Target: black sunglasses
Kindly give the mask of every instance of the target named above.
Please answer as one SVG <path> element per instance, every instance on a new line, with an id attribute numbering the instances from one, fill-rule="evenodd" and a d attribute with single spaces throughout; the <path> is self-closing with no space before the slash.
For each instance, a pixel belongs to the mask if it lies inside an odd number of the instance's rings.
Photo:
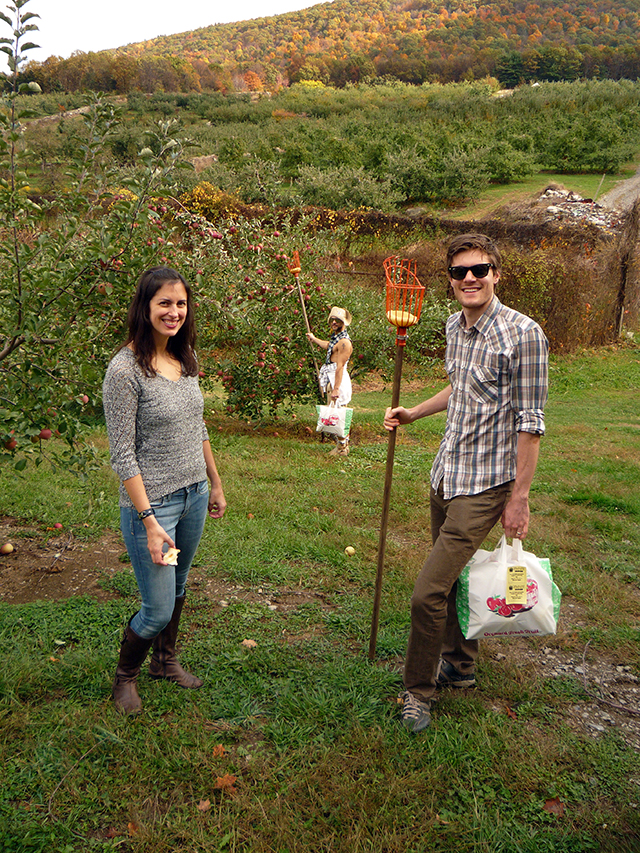
<path id="1" fill-rule="evenodd" d="M 459 281 L 464 280 L 470 270 L 474 277 L 478 279 L 486 277 L 488 274 L 490 269 L 495 268 L 495 265 L 491 263 L 481 263 L 470 266 L 452 266 L 448 267 L 448 272 L 451 278 Z"/>

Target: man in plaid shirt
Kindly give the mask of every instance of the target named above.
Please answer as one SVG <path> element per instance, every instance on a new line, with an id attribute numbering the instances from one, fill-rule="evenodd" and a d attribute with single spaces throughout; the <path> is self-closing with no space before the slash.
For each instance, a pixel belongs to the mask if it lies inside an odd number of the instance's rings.
<path id="1" fill-rule="evenodd" d="M 416 581 L 411 601 L 411 625 L 404 671 L 402 722 L 414 734 L 430 725 L 430 702 L 437 687 L 475 687 L 475 664 L 479 642 L 465 639 L 458 623 L 455 604 L 457 578 L 499 519 L 507 537 L 525 538 L 529 523 L 528 494 L 537 464 L 540 438 L 544 433 L 544 410 L 548 385 L 548 343 L 539 325 L 523 314 L 502 305 L 493 292 L 500 277 L 500 253 L 491 239 L 478 233 L 456 236 L 448 248 L 447 263 L 450 284 L 462 310 L 448 319 L 446 330 L 447 343 L 445 365 L 451 383 L 432 397 L 409 409 L 401 407 L 386 410 L 384 424 L 388 430 L 438 412 L 447 411 L 446 430 L 431 470 L 430 510 L 433 547 Z"/>

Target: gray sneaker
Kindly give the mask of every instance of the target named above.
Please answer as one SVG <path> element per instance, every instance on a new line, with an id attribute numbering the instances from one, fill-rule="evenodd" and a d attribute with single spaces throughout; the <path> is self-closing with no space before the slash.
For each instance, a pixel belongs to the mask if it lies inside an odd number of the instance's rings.
<path id="1" fill-rule="evenodd" d="M 472 688 L 476 686 L 475 673 L 465 675 L 459 672 L 452 664 L 441 658 L 439 669 L 436 678 L 436 684 L 437 688 L 447 687 L 462 688 Z"/>
<path id="2" fill-rule="evenodd" d="M 401 720 L 404 726 L 412 733 L 416 734 L 428 728 L 431 722 L 430 707 L 430 702 L 421 701 L 409 691 L 405 691 L 400 697 L 403 701 L 401 713 Z"/>

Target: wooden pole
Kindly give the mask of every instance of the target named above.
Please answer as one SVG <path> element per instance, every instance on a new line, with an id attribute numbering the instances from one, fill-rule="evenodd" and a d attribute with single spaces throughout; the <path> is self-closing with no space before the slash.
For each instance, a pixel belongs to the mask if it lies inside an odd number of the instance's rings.
<path id="1" fill-rule="evenodd" d="M 300 284 L 300 280 L 298 277 L 300 273 L 300 268 L 297 266 L 288 268 L 292 272 L 298 288 L 298 295 L 300 298 L 300 305 L 304 319 L 304 323 L 307 328 L 307 332 L 311 332 L 311 328 L 307 314 L 307 310 L 304 305 L 304 298 Z M 307 338 L 311 352 L 311 357 L 315 371 L 316 387 L 316 392 L 319 402 L 324 404 L 324 398 L 318 384 L 320 380 L 320 372 L 311 341 Z M 296 256 L 296 261 L 299 261 Z"/>
<path id="2" fill-rule="evenodd" d="M 378 550 L 378 558 L 369 649 L 369 659 L 373 660 L 375 656 L 379 619 L 379 612 L 381 596 L 388 519 L 397 429 L 396 427 L 389 433 L 388 442 L 382 513 Z M 396 338 L 396 345 L 395 364 L 391 408 L 399 406 L 400 386 L 404 348 Z"/>
<path id="3" fill-rule="evenodd" d="M 291 263 L 287 263 L 290 271 L 294 276 L 296 283 L 302 311 L 307 333 L 311 333 L 310 325 L 308 319 L 302 291 L 299 280 L 299 274 L 301 270 L 299 254 L 295 249 Z M 319 381 L 320 375 L 318 365 L 315 356 L 313 344 L 310 340 L 308 340 L 315 372 L 316 395 L 321 404 L 325 401 L 319 386 Z"/>
<path id="4" fill-rule="evenodd" d="M 297 286 L 301 307 L 306 327 L 308 333 L 311 333 L 310 325 L 308 319 L 304 302 L 304 299 L 299 281 L 298 273 L 294 275 Z M 319 380 L 319 370 L 315 356 L 312 342 L 309 340 L 309 345 L 311 349 L 311 353 L 316 375 L 316 380 Z"/>

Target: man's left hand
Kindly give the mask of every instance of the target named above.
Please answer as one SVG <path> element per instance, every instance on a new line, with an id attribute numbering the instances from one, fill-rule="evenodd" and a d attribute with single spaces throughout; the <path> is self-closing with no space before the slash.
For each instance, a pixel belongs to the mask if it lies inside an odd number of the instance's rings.
<path id="1" fill-rule="evenodd" d="M 516 497 L 512 495 L 505 506 L 501 517 L 501 521 L 505 534 L 507 538 L 516 538 L 523 540 L 527 534 L 528 530 L 530 514 L 528 500 L 527 498 Z"/>

